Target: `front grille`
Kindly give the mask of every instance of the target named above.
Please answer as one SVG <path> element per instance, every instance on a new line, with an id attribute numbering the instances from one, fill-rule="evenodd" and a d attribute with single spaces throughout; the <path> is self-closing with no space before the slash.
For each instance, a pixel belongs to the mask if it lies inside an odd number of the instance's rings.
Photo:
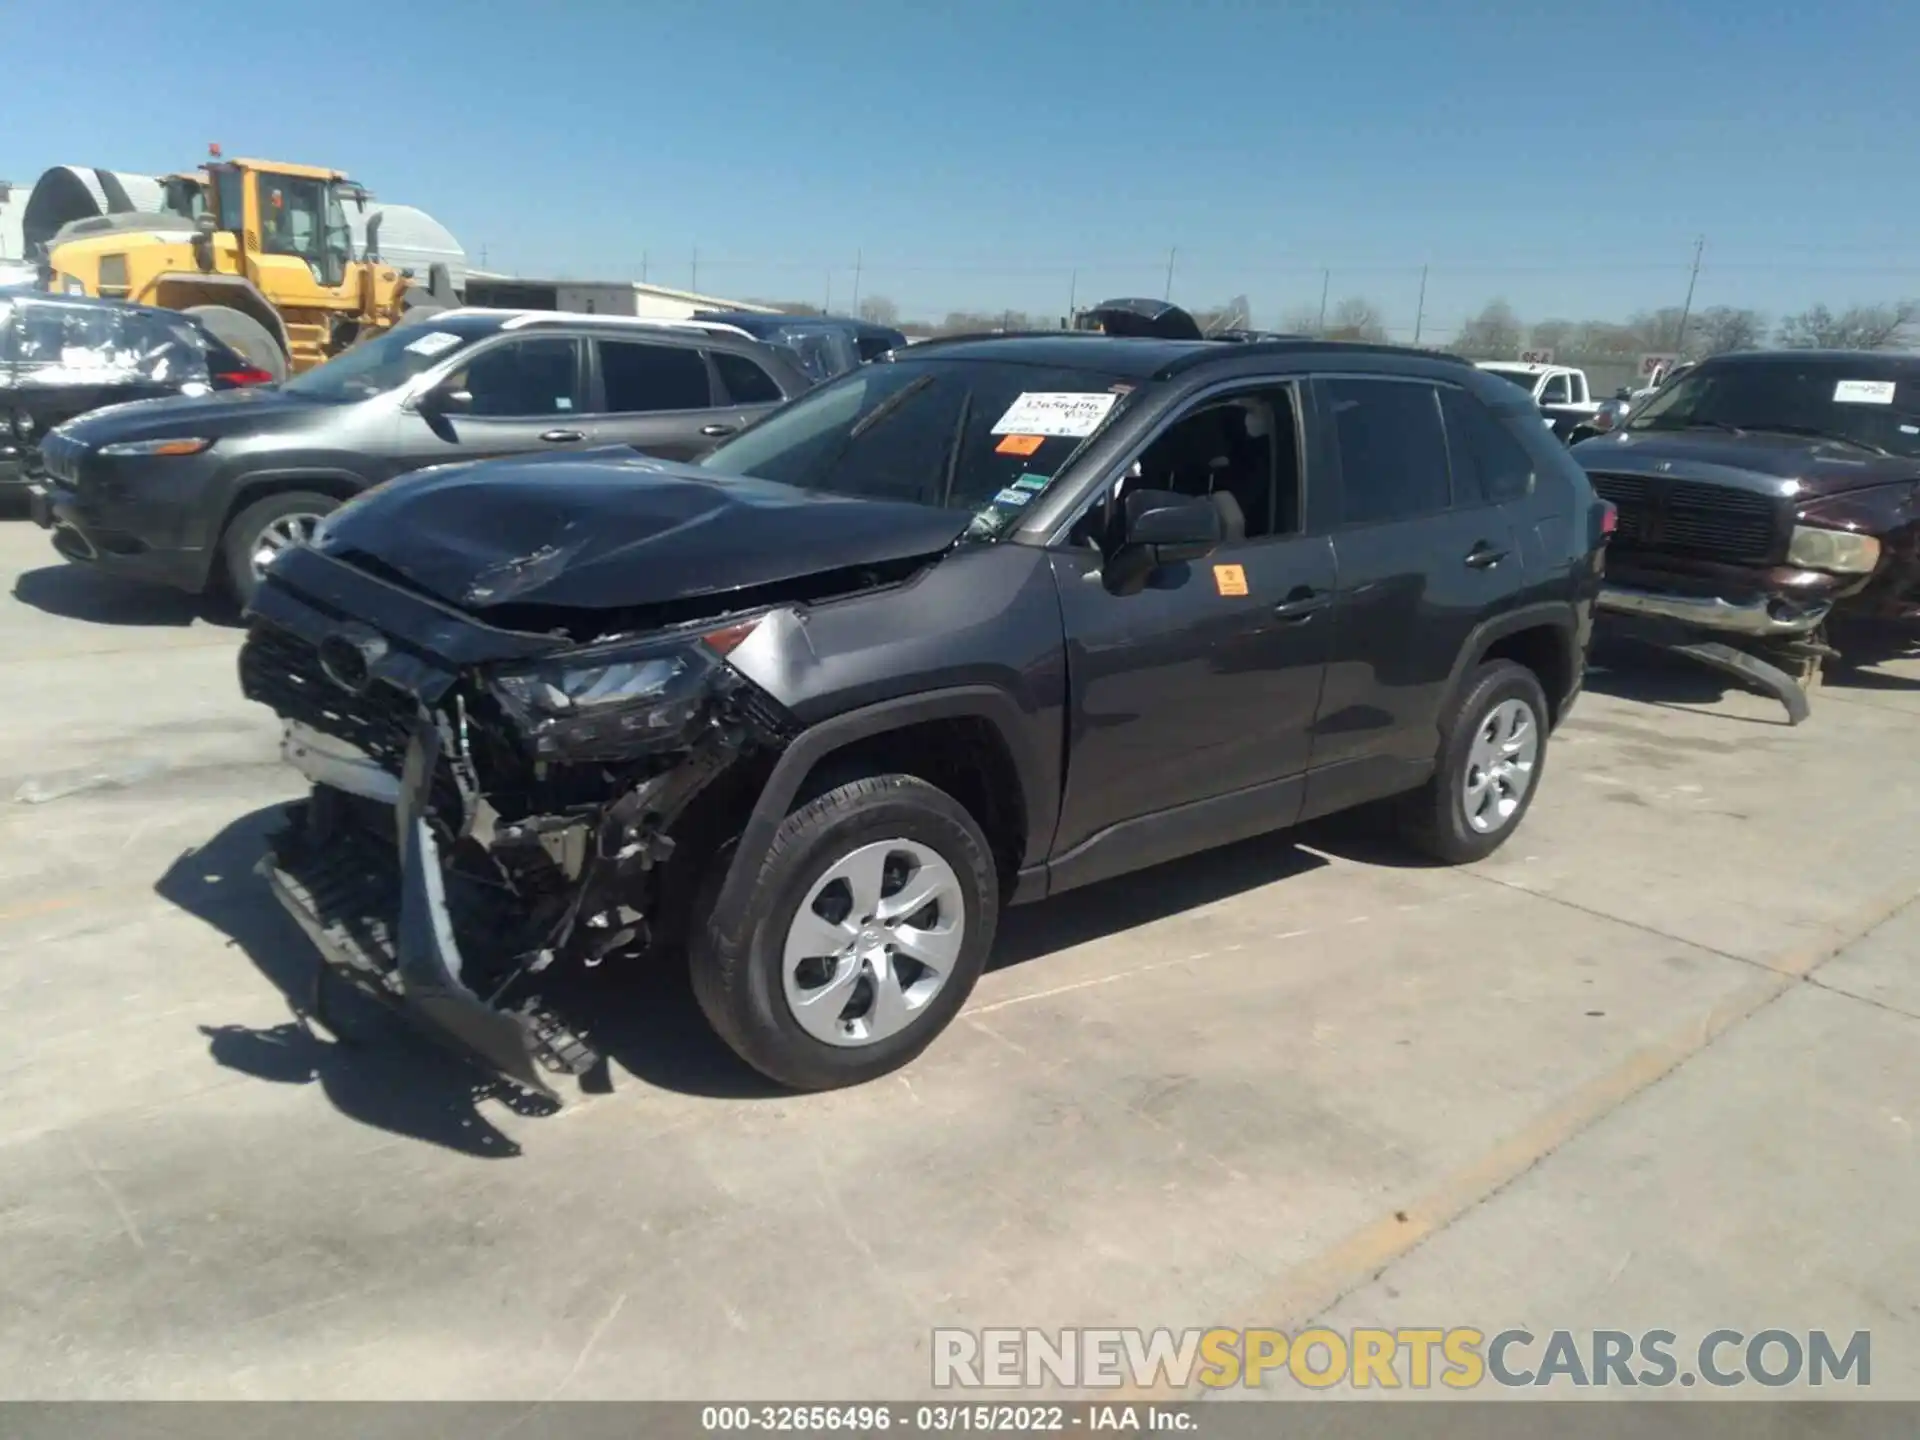
<path id="1" fill-rule="evenodd" d="M 1616 506 L 1618 521 L 1612 544 L 1617 548 L 1650 550 L 1727 563 L 1743 564 L 1768 563 L 1776 554 L 1780 529 L 1779 507 L 1772 498 L 1731 487 L 1695 481 L 1602 473 L 1589 477 L 1598 496 Z"/>
<path id="2" fill-rule="evenodd" d="M 256 623 L 240 653 L 240 674 L 243 693 L 281 715 L 356 746 L 397 777 L 402 769 L 416 708 L 410 697 L 391 686 L 375 680 L 363 694 L 352 693 L 334 682 L 322 668 L 317 647 L 298 636 L 265 623 Z"/>

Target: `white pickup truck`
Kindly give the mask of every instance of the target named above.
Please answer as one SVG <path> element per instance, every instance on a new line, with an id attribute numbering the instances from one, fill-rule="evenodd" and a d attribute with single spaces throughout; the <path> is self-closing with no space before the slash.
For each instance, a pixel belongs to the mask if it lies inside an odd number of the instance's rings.
<path id="1" fill-rule="evenodd" d="M 1577 368 L 1529 362 L 1483 361 L 1477 367 L 1505 379 L 1528 392 L 1540 408 L 1546 421 L 1562 441 L 1568 439 L 1575 427 L 1592 418 L 1600 409 L 1600 402 L 1592 396 L 1585 372 Z"/>

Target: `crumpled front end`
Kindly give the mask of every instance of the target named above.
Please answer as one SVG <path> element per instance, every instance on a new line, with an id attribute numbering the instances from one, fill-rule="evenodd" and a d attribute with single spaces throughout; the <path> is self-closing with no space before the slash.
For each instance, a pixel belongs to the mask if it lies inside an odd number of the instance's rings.
<path id="1" fill-rule="evenodd" d="M 274 839 L 262 867 L 276 895 L 315 943 L 326 965 L 518 1085 L 552 1096 L 551 1075 L 585 1073 L 597 1060 L 590 1027 L 561 1017 L 549 985 L 563 976 L 654 944 L 676 885 L 673 861 L 686 822 L 735 767 L 783 748 L 793 730 L 786 713 L 725 660 L 756 622 L 731 617 L 581 646 L 556 636 L 497 629 L 401 586 L 309 550 L 286 555 L 258 594 L 240 664 L 243 691 L 283 716 L 286 758 L 314 782 L 313 795 Z"/>

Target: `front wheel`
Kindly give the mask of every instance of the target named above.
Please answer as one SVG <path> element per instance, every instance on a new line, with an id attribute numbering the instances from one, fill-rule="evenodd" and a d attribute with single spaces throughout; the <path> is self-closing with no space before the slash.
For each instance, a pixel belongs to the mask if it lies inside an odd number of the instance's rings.
<path id="1" fill-rule="evenodd" d="M 1399 805 L 1398 828 L 1409 844 L 1448 864 L 1470 863 L 1490 855 L 1510 837 L 1531 805 L 1545 767 L 1548 733 L 1548 708 L 1541 685 L 1531 669 L 1503 660 L 1482 664 L 1467 677 L 1462 696 L 1444 722 L 1435 774 L 1425 787 L 1406 796 Z"/>
<path id="2" fill-rule="evenodd" d="M 270 495 L 246 507 L 230 522 L 222 542 L 223 556 L 232 597 L 244 609 L 251 601 L 267 565 L 282 551 L 308 542 L 320 520 L 338 506 L 339 501 L 322 493 L 293 491 Z"/>
<path id="3" fill-rule="evenodd" d="M 709 916 L 695 931 L 690 957 L 695 996 L 715 1030 L 744 1061 L 782 1086 L 812 1091 L 863 1083 L 911 1062 L 951 1022 L 973 988 L 992 944 L 999 914 L 998 880 L 990 848 L 973 817 L 947 793 L 912 776 L 883 775 L 847 783 L 814 799 L 786 817 L 759 866 L 758 875 L 739 914 Z"/>

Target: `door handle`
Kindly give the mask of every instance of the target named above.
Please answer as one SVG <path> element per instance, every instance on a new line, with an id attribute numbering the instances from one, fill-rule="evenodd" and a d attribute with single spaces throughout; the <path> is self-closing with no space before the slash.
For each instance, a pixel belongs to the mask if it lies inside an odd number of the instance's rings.
<path id="1" fill-rule="evenodd" d="M 554 429 L 542 433 L 538 438 L 543 442 L 558 443 L 578 441 L 584 439 L 584 433 L 576 430 Z"/>
<path id="2" fill-rule="evenodd" d="M 702 426 L 700 431 L 701 435 L 708 437 L 724 437 L 734 434 L 738 427 L 728 424 L 715 423 Z"/>
<path id="3" fill-rule="evenodd" d="M 1289 623 L 1303 623 L 1329 604 L 1329 596 L 1323 592 L 1314 592 L 1303 587 L 1291 593 L 1287 599 L 1275 605 L 1273 611 L 1276 618 Z"/>
<path id="4" fill-rule="evenodd" d="M 1469 567 L 1482 570 L 1493 568 L 1506 558 L 1508 551 L 1491 546 L 1488 542 L 1480 541 L 1474 547 L 1464 558 L 1464 563 Z"/>

